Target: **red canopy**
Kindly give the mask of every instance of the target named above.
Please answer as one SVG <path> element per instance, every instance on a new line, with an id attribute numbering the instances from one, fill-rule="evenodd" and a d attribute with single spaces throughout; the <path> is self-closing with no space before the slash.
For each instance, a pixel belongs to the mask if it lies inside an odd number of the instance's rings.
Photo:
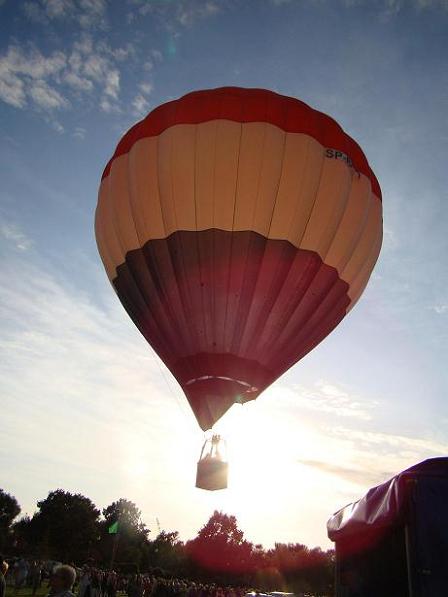
<path id="1" fill-rule="evenodd" d="M 403 471 L 386 482 L 369 490 L 363 498 L 346 506 L 334 514 L 327 523 L 327 530 L 328 536 L 333 542 L 342 539 L 392 526 L 398 525 L 403 521 L 406 498 L 410 490 L 410 484 L 415 483 L 419 478 L 428 477 L 441 477 L 448 478 L 448 457 L 441 457 L 426 460 Z"/>

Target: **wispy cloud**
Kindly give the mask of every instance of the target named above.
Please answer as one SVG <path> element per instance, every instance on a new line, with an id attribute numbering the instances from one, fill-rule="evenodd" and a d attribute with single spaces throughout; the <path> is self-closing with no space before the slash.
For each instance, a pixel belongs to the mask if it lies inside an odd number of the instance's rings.
<path id="1" fill-rule="evenodd" d="M 147 113 L 149 108 L 149 103 L 147 99 L 141 94 L 137 94 L 134 99 L 132 104 L 134 109 L 134 115 L 137 117 L 141 117 Z"/>
<path id="2" fill-rule="evenodd" d="M 36 48 L 31 46 L 28 52 L 24 52 L 22 48 L 16 45 L 11 45 L 4 54 L 0 56 L 0 99 L 17 108 L 24 108 L 30 100 L 35 102 L 39 107 L 61 107 L 66 104 L 65 98 L 49 85 L 48 80 L 55 80 L 66 66 L 66 58 L 64 53 L 57 51 L 45 56 Z M 40 87 L 46 87 L 43 91 Z M 53 98 L 48 100 L 49 95 Z"/>
<path id="3" fill-rule="evenodd" d="M 153 90 L 153 86 L 152 83 L 146 81 L 139 84 L 139 92 L 134 98 L 132 103 L 133 109 L 133 115 L 138 118 L 141 118 L 146 115 L 149 109 L 150 105 L 148 98 L 151 94 Z"/>
<path id="4" fill-rule="evenodd" d="M 348 428 L 339 426 L 335 426 L 327 429 L 329 435 L 351 443 L 361 453 L 365 452 L 370 453 L 383 454 L 408 461 L 413 462 L 426 458 L 448 453 L 448 443 L 439 441 L 426 437 L 411 437 L 399 434 L 391 434 L 382 432 Z"/>
<path id="5" fill-rule="evenodd" d="M 351 483 L 365 487 L 379 484 L 390 478 L 399 471 L 389 472 L 377 472 L 373 471 L 369 468 L 363 469 L 354 467 L 352 468 L 339 465 L 334 463 L 314 460 L 300 460 L 298 462 L 307 466 L 340 478 Z"/>
<path id="6" fill-rule="evenodd" d="M 312 388 L 299 386 L 295 387 L 296 400 L 300 408 L 305 408 L 312 411 L 330 414 L 340 417 L 345 417 L 369 421 L 372 417 L 372 411 L 376 406 L 377 402 L 353 394 L 348 388 L 328 382 L 324 380 L 318 380 Z"/>
<path id="7" fill-rule="evenodd" d="M 84 34 L 72 44 L 71 49 L 65 52 L 57 51 L 45 55 L 33 45 L 29 45 L 27 49 L 17 45 L 10 45 L 0 58 L 0 99 L 16 108 L 32 107 L 38 111 L 49 113 L 70 107 L 72 103 L 69 99 L 72 95 L 78 105 L 83 96 L 89 96 L 95 91 L 100 95 L 99 104 L 103 111 L 112 112 L 120 112 L 120 71 L 117 63 L 132 53 L 129 46 L 114 49 L 102 42 L 95 43 L 90 35 Z"/>
<path id="8" fill-rule="evenodd" d="M 33 243 L 31 239 L 26 235 L 19 225 L 14 223 L 4 221 L 6 222 L 0 222 L 0 233 L 1 237 L 10 243 L 16 248 L 22 251 L 25 251 L 31 247 Z"/>
<path id="9" fill-rule="evenodd" d="M 104 27 L 106 20 L 106 10 L 107 6 L 105 0 L 34 0 L 25 2 L 23 5 L 24 14 L 31 20 L 37 23 L 47 25 L 53 21 L 69 21 L 77 23 L 82 29 L 89 29 L 95 27 Z"/>
<path id="10" fill-rule="evenodd" d="M 59 109 L 68 106 L 69 104 L 68 100 L 60 94 L 57 90 L 53 88 L 44 80 L 40 80 L 30 85 L 30 95 L 36 105 L 45 110 Z"/>
<path id="11" fill-rule="evenodd" d="M 0 292 L 0 318 L 4 322 L 0 336 L 0 375 L 2 391 L 2 428 L 0 453 L 8 454 L 11 471 L 9 482 L 19 487 L 24 474 L 36 497 L 59 483 L 65 487 L 82 488 L 88 480 L 105 474 L 109 479 L 109 489 L 117 484 L 125 487 L 136 463 L 152 463 L 147 475 L 162 475 L 165 458 L 159 451 L 158 438 L 168 433 L 169 427 L 181 414 L 173 399 L 166 399 L 165 384 L 156 361 L 148 346 L 127 321 L 123 309 L 105 282 L 102 306 L 46 264 L 23 259 L 19 255 L 1 261 L 0 268 L 2 278 L 9 281 Z M 14 242 L 23 242 L 19 232 L 8 229 L 7 233 Z M 98 273 L 97 266 L 85 259 L 85 266 Z"/>
<path id="12" fill-rule="evenodd" d="M 439 315 L 441 315 L 448 314 L 448 303 L 440 303 L 429 307 Z"/>
<path id="13" fill-rule="evenodd" d="M 85 138 L 86 134 L 86 129 L 82 127 L 76 127 L 72 135 L 73 137 L 77 139 L 82 140 Z"/>
<path id="14" fill-rule="evenodd" d="M 134 11 L 129 12 L 127 18 L 129 24 L 135 21 L 136 18 L 148 15 L 158 18 L 161 23 L 170 31 L 177 27 L 191 27 L 198 22 L 214 16 L 221 12 L 223 6 L 213 0 L 179 0 L 175 2 L 158 3 L 148 2 L 144 0 L 132 0 L 132 4 L 136 7 Z"/>

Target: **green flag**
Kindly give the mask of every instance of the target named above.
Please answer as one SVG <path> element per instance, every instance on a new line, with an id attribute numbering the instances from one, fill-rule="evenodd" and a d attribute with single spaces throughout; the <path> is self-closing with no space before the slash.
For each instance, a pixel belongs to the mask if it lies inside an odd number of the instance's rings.
<path id="1" fill-rule="evenodd" d="M 110 527 L 109 525 L 108 532 L 110 534 L 117 534 L 118 532 L 118 521 L 115 521 Z"/>

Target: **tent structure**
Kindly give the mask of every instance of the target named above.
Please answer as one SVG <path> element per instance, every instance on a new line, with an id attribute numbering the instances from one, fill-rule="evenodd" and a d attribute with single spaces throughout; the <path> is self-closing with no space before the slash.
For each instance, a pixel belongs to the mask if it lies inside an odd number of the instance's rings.
<path id="1" fill-rule="evenodd" d="M 448 595 L 448 458 L 434 458 L 422 462 L 403 471 L 384 483 L 371 489 L 359 500 L 337 511 L 327 522 L 328 537 L 336 543 L 336 597 L 440 597 Z"/>

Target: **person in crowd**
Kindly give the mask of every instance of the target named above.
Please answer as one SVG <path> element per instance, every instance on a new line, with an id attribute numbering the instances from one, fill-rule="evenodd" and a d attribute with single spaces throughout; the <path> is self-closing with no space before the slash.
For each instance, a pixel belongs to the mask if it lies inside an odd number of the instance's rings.
<path id="1" fill-rule="evenodd" d="M 78 597 L 91 597 L 91 583 L 90 570 L 88 566 L 84 566 L 81 571 L 78 588 Z"/>
<path id="2" fill-rule="evenodd" d="M 32 589 L 32 596 L 35 596 L 37 591 L 41 584 L 42 570 L 42 565 L 40 561 L 34 560 L 31 564 L 28 575 L 30 582 L 30 586 Z"/>
<path id="3" fill-rule="evenodd" d="M 6 591 L 6 584 L 5 577 L 8 570 L 8 564 L 5 560 L 2 554 L 0 554 L 0 597 L 5 597 Z"/>
<path id="4" fill-rule="evenodd" d="M 59 565 L 54 569 L 49 581 L 50 591 L 47 597 L 75 597 L 71 590 L 76 578 L 76 573 L 73 567 L 66 565 Z"/>
<path id="5" fill-rule="evenodd" d="M 29 569 L 28 562 L 24 558 L 20 558 L 16 563 L 14 569 L 14 595 L 17 595 L 18 590 L 23 586 L 26 581 L 28 574 Z"/>

